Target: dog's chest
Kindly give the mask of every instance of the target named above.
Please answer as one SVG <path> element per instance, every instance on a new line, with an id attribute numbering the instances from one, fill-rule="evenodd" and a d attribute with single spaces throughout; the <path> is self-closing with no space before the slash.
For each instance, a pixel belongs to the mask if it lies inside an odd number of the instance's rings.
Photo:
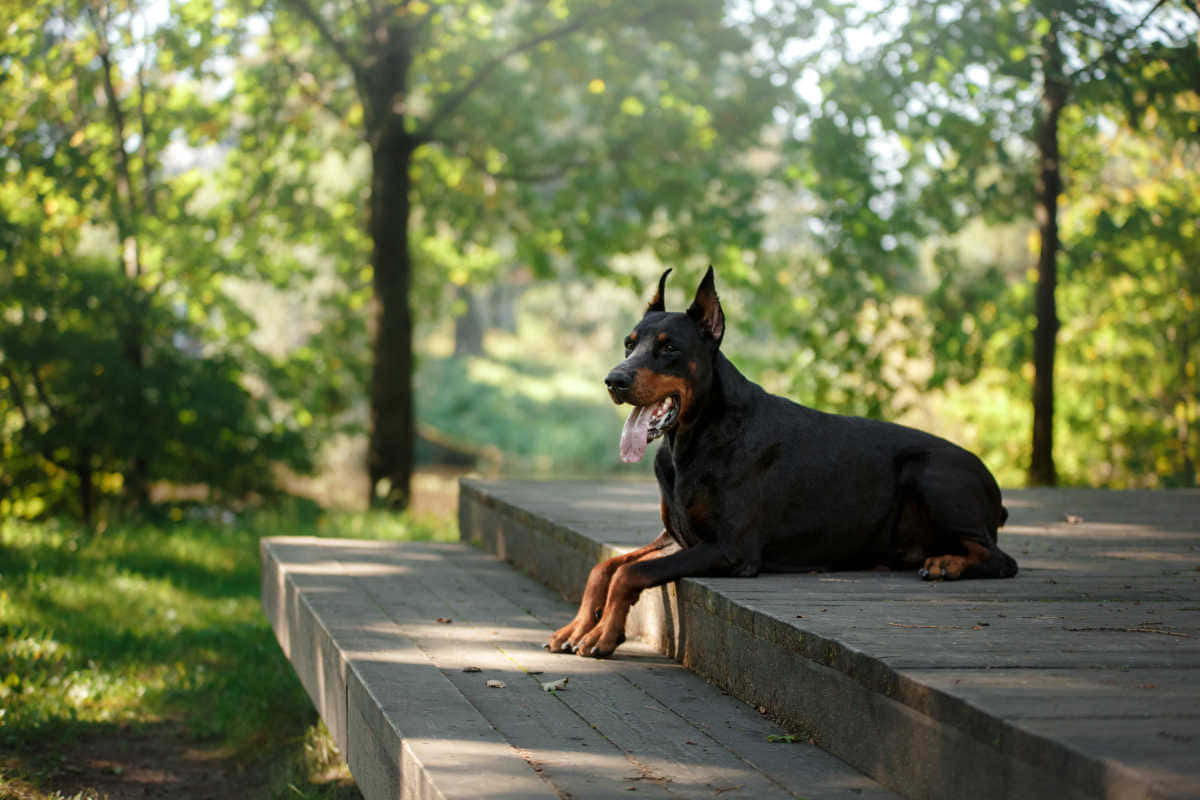
<path id="1" fill-rule="evenodd" d="M 711 474 L 669 471 L 659 473 L 659 486 L 666 512 L 669 533 L 683 546 L 690 547 L 704 541 L 712 541 L 718 538 L 723 527 L 727 527 L 722 518 L 722 510 L 726 503 L 719 485 Z"/>

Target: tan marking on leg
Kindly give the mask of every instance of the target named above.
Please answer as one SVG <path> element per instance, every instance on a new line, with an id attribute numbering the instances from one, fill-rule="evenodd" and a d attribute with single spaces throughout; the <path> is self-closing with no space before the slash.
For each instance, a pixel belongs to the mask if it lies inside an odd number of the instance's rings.
<path id="1" fill-rule="evenodd" d="M 930 557 L 925 560 L 924 568 L 929 579 L 940 580 L 957 580 L 967 568 L 990 557 L 991 551 L 985 546 L 974 540 L 962 538 L 961 543 L 967 551 L 967 555 L 954 555 L 950 554 Z"/>
<path id="2" fill-rule="evenodd" d="M 615 573 L 622 565 L 633 562 L 663 549 L 672 541 L 664 530 L 652 543 L 624 554 L 606 560 L 596 565 L 590 572 L 577 614 L 569 624 L 557 630 L 551 637 L 547 646 L 553 652 L 573 649 L 580 639 L 592 629 L 600 620 L 608 597 L 610 584 Z"/>
<path id="3" fill-rule="evenodd" d="M 581 656 L 604 657 L 610 655 L 625 639 L 625 626 L 630 608 L 636 601 L 645 587 L 631 577 L 629 567 L 636 563 L 662 557 L 667 554 L 666 548 L 647 553 L 621 566 L 613 577 L 600 622 L 578 642 L 576 653 Z"/>

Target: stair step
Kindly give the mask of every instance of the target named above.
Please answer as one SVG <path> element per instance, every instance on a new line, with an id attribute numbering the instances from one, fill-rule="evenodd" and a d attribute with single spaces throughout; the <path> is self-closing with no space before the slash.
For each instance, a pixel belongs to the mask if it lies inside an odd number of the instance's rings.
<path id="1" fill-rule="evenodd" d="M 574 614 L 571 606 L 547 588 L 494 557 L 461 544 L 409 543 L 278 537 L 262 540 L 263 606 L 280 643 L 342 752 L 367 800 L 390 798 L 684 797 L 689 798 L 884 798 L 896 795 L 820 749 L 646 645 L 632 641 L 622 647 L 620 660 L 603 661 L 547 652 L 542 647 L 554 625 Z M 541 684 L 567 678 L 562 691 L 546 692 Z"/>

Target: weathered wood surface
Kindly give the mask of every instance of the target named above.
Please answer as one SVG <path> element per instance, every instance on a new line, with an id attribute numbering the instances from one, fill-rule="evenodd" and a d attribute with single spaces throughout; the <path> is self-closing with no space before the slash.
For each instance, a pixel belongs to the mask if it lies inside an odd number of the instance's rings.
<path id="1" fill-rule="evenodd" d="M 761 576 L 751 579 L 688 579 L 643 596 L 631 618 L 633 632 L 734 694 L 813 734 L 820 744 L 892 788 L 914 797 L 1200 797 L 1200 491 L 1021 490 L 1004 492 L 1011 519 L 1001 533 L 1001 545 L 1021 563 L 1014 580 L 923 583 L 912 573 L 862 572 Z M 587 571 L 600 557 L 648 542 L 661 528 L 656 488 L 643 483 L 553 483 L 465 481 L 460 497 L 461 532 L 571 598 L 581 591 Z M 568 610 L 550 624 L 564 624 L 571 615 Z"/>
<path id="2" fill-rule="evenodd" d="M 262 540 L 263 604 L 279 640 L 347 760 L 365 798 L 706 798 L 881 798 L 895 796 L 806 739 L 790 743 L 769 741 L 789 733 L 786 729 L 644 645 L 629 643 L 617 662 L 551 655 L 542 648 L 553 622 L 572 614 L 571 606 L 553 592 L 491 556 L 459 544 L 390 543 L 283 537 Z M 541 684 L 567 677 L 566 689 L 549 694 Z M 502 681 L 504 688 L 489 688 L 488 681 Z"/>

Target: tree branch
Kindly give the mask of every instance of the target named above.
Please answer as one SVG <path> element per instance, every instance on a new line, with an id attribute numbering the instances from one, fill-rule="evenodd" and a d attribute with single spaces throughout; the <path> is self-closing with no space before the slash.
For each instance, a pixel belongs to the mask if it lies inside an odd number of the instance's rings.
<path id="1" fill-rule="evenodd" d="M 418 142 L 434 141 L 436 128 L 456 111 L 470 95 L 489 79 L 499 66 L 514 56 L 534 48 L 541 44 L 566 37 L 584 28 L 605 16 L 603 12 L 597 11 L 590 14 L 584 14 L 557 27 L 527 39 L 512 46 L 484 62 L 469 81 L 458 90 L 449 94 L 425 124 L 412 137 Z M 658 12 L 657 8 L 636 18 L 640 20 Z"/>
<path id="2" fill-rule="evenodd" d="M 40 441 L 32 419 L 26 406 L 15 375 L 11 369 L 6 366 L 1 369 L 8 382 L 10 394 L 21 415 L 24 425 L 31 432 L 26 434 L 30 441 L 34 443 L 38 453 L 47 461 L 64 470 L 72 470 L 72 465 L 55 458 L 53 450 L 46 441 Z M 51 406 L 51 416 L 58 416 L 54 411 Z"/>
<path id="3" fill-rule="evenodd" d="M 288 70 L 302 94 L 311 102 L 321 107 L 335 119 L 341 121 L 345 119 L 346 113 L 345 109 L 339 109 L 306 84 L 300 77 L 307 73 L 288 57 L 287 53 L 280 49 L 275 49 L 273 56 L 279 59 Z"/>
<path id="4" fill-rule="evenodd" d="M 1162 7 L 1166 4 L 1167 0 L 1158 0 L 1145 14 L 1138 23 L 1112 40 L 1108 44 L 1097 57 L 1065 78 L 1072 84 L 1076 76 L 1087 73 L 1096 68 L 1099 64 L 1115 55 L 1118 46 L 1121 42 L 1130 38 L 1143 28 L 1152 16 Z"/>
<path id="5" fill-rule="evenodd" d="M 316 28 L 322 39 L 326 41 L 338 57 L 351 71 L 360 89 L 364 89 L 367 85 L 365 69 L 361 61 L 354 57 L 345 41 L 339 38 L 326 24 L 324 20 L 308 0 L 286 0 L 296 11 Z"/>
<path id="6" fill-rule="evenodd" d="M 47 408 L 53 417 L 60 419 L 64 417 L 63 412 L 53 404 L 48 395 L 38 373 L 38 364 L 31 364 L 31 368 L 30 372 L 38 398 Z"/>
<path id="7" fill-rule="evenodd" d="M 571 160 L 564 162 L 540 172 L 536 171 L 531 172 L 510 170 L 490 171 L 482 159 L 469 151 L 455 153 L 465 159 L 482 172 L 494 178 L 522 183 L 543 183 L 557 180 L 572 170 L 586 168 L 590 162 L 577 160 Z"/>
<path id="8" fill-rule="evenodd" d="M 12 398 L 20 413 L 25 425 L 30 427 L 31 421 L 29 414 L 25 405 L 24 400 L 16 379 L 15 375 L 9 367 L 5 366 L 0 368 L 7 380 Z"/>
<path id="9" fill-rule="evenodd" d="M 144 63 L 139 63 L 137 71 L 138 95 L 138 111 L 141 129 L 139 149 L 142 163 L 142 173 L 144 205 L 146 212 L 152 217 L 157 214 L 152 168 L 149 150 L 149 141 L 151 134 L 150 125 L 146 109 L 146 87 Z"/>
<path id="10" fill-rule="evenodd" d="M 107 23 L 108 7 L 106 3 L 102 14 L 89 6 L 87 10 L 98 40 L 97 54 L 101 63 L 104 90 L 114 132 L 114 155 L 117 168 L 117 178 L 114 182 L 114 211 L 120 242 L 124 250 L 122 261 L 127 276 L 132 278 L 141 275 L 140 257 L 136 235 L 138 210 L 133 191 L 133 184 L 128 155 L 125 150 L 125 119 L 115 87 Z"/>

